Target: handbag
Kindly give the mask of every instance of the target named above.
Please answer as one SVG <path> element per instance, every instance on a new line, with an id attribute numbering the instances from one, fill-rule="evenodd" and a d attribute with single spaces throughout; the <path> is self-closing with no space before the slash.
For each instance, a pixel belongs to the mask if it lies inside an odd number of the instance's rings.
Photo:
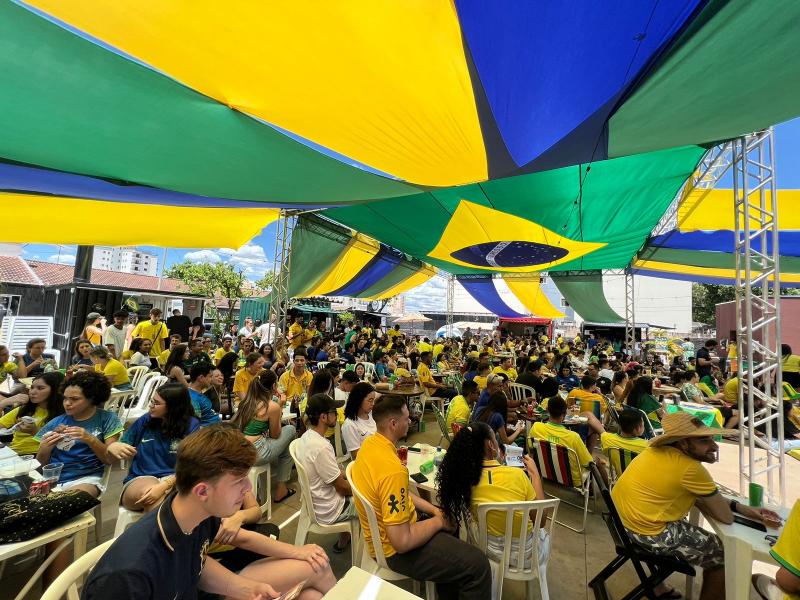
<path id="1" fill-rule="evenodd" d="M 0 544 L 21 542 L 29 540 L 43 533 L 59 526 L 76 516 L 93 508 L 100 504 L 100 500 L 81 490 L 66 490 L 47 494 L 19 498 L 5 502 L 0 507 Z"/>

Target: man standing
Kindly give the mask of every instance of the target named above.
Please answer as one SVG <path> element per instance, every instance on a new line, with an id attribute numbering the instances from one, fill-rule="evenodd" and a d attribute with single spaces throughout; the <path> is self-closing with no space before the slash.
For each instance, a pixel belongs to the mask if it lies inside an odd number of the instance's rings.
<path id="1" fill-rule="evenodd" d="M 251 339 L 254 337 L 254 333 L 253 322 L 252 317 L 248 316 L 244 319 L 244 324 L 238 332 L 238 336 L 243 336 L 247 339 Z"/>
<path id="2" fill-rule="evenodd" d="M 112 354 L 115 359 L 119 359 L 125 348 L 127 332 L 127 326 L 128 312 L 121 310 L 113 313 L 113 324 L 107 328 L 103 334 L 102 341 Z"/>
<path id="3" fill-rule="evenodd" d="M 133 338 L 139 337 L 150 340 L 152 344 L 149 355 L 151 358 L 151 362 L 157 362 L 158 357 L 164 350 L 164 340 L 169 337 L 169 331 L 167 326 L 161 321 L 162 311 L 157 308 L 152 308 L 149 313 L 150 319 L 146 321 L 142 321 L 137 324 L 131 334 Z"/>
<path id="4" fill-rule="evenodd" d="M 430 366 L 432 361 L 432 355 L 430 351 L 421 352 L 420 359 L 417 369 L 420 384 L 424 385 L 429 395 L 435 397 L 451 399 L 457 395 L 457 391 L 444 385 L 444 384 L 436 382 L 430 370 Z"/>
<path id="5" fill-rule="evenodd" d="M 188 316 L 182 315 L 180 310 L 174 309 L 171 316 L 166 320 L 166 325 L 169 331 L 174 334 L 180 334 L 182 343 L 188 341 L 191 327 L 191 320 Z"/>
<path id="6" fill-rule="evenodd" d="M 377 433 L 366 438 L 352 467 L 352 483 L 362 493 L 376 513 L 380 540 L 389 567 L 394 571 L 418 580 L 435 582 L 439 599 L 484 600 L 491 597 L 491 572 L 488 560 L 483 552 L 449 534 L 451 527 L 439 509 L 410 492 L 408 469 L 398 459 L 395 444 L 407 436 L 410 420 L 406 400 L 397 396 L 383 396 L 375 403 L 372 414 L 377 426 Z M 375 556 L 369 524 L 363 507 L 357 499 L 356 506 L 370 556 Z M 417 509 L 427 514 L 430 518 L 422 518 Z"/>
<path id="7" fill-rule="evenodd" d="M 725 597 L 724 560 L 722 543 L 716 535 L 698 526 L 690 524 L 685 518 L 695 504 L 706 517 L 728 524 L 733 523 L 733 512 L 758 521 L 775 514 L 765 509 L 754 509 L 722 496 L 711 476 L 702 463 L 715 463 L 718 449 L 714 436 L 732 434 L 737 430 L 715 429 L 707 427 L 697 418 L 686 412 L 667 414 L 661 422 L 665 433 L 650 440 L 649 447 L 630 463 L 612 490 L 611 495 L 623 524 L 634 541 L 653 553 L 679 557 L 704 570 L 700 600 L 708 600 Z M 669 593 L 669 589 L 662 585 L 654 591 L 660 596 Z"/>
<path id="8" fill-rule="evenodd" d="M 295 351 L 298 347 L 304 343 L 304 329 L 302 316 L 298 316 L 288 330 L 287 338 L 289 341 L 289 346 L 292 351 Z"/>
<path id="9" fill-rule="evenodd" d="M 292 369 L 285 371 L 279 379 L 278 384 L 279 391 L 284 398 L 298 397 L 307 392 L 308 387 L 313 377 L 311 372 L 306 369 L 306 355 L 301 351 L 297 351 L 294 355 Z"/>
<path id="10" fill-rule="evenodd" d="M 718 344 L 716 340 L 712 339 L 706 341 L 703 347 L 696 352 L 696 370 L 701 381 L 704 376 L 710 376 L 712 371 L 712 367 L 719 364 L 719 357 L 711 357 L 711 352 L 714 351 Z"/>
<path id="11" fill-rule="evenodd" d="M 274 333 L 275 327 L 269 322 L 263 323 L 262 324 L 260 320 L 256 320 L 256 324 L 255 335 L 258 339 L 260 344 L 274 341 Z"/>
<path id="12" fill-rule="evenodd" d="M 351 499 L 352 494 L 350 486 L 337 461 L 333 447 L 326 437 L 329 428 L 334 428 L 337 421 L 337 409 L 343 406 L 344 402 L 335 400 L 326 394 L 320 393 L 312 396 L 308 401 L 305 412 L 310 425 L 298 442 L 297 456 L 307 473 L 314 512 L 318 521 L 322 524 L 328 525 L 357 518 L 355 507 Z M 339 539 L 332 549 L 336 553 L 342 552 L 349 542 L 349 533 L 340 533 Z"/>

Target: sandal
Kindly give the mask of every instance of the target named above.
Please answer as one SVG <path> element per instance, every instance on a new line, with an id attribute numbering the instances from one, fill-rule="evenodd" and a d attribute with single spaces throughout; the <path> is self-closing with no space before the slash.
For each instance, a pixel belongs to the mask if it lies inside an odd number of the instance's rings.
<path id="1" fill-rule="evenodd" d="M 340 554 L 344 552 L 347 547 L 350 543 L 349 539 L 348 542 L 345 546 L 339 546 L 339 544 L 338 539 L 334 544 L 332 548 L 332 551 L 336 554 Z"/>
<path id="2" fill-rule="evenodd" d="M 296 494 L 296 490 L 291 488 L 287 488 L 288 490 L 287 494 L 282 498 L 279 500 L 277 499 L 273 501 L 276 503 L 282 503 L 282 502 Z"/>

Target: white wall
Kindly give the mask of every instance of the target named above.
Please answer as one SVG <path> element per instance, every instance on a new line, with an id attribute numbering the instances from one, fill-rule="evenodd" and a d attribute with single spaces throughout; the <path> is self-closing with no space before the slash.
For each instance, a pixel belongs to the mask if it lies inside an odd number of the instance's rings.
<path id="1" fill-rule="evenodd" d="M 645 322 L 675 329 L 676 333 L 691 333 L 692 307 L 691 282 L 680 281 L 640 276 L 634 276 L 634 284 L 635 320 L 640 323 Z M 625 314 L 625 279 L 623 275 L 605 275 L 603 278 L 605 295 L 611 307 L 624 318 Z"/>

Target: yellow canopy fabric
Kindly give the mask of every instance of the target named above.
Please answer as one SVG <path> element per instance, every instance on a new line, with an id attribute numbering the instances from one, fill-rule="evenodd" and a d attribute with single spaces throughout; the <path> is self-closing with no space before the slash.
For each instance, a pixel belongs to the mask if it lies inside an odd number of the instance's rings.
<path id="1" fill-rule="evenodd" d="M 432 267 L 426 267 L 379 295 L 374 297 L 366 298 L 368 300 L 379 300 L 389 298 L 413 289 L 424 283 L 434 276 L 436 272 Z"/>
<path id="2" fill-rule="evenodd" d="M 461 29 L 453 2 L 424 0 L 281 1 L 239 0 L 233 4 L 211 0 L 164 2 L 160 0 L 117 0 L 103 3 L 87 0 L 27 0 L 29 4 L 113 46 L 195 90 L 245 114 L 251 115 L 386 174 L 417 184 L 445 187 L 488 179 L 487 160 L 468 67 L 464 55 Z"/>
<path id="3" fill-rule="evenodd" d="M 734 211 L 734 198 L 732 189 L 711 189 L 707 190 L 695 189 L 687 195 L 678 210 L 678 230 L 682 232 L 720 230 L 735 230 Z M 779 190 L 778 222 L 780 230 L 800 230 L 800 212 L 796 208 L 800 203 L 800 190 L 786 189 Z M 771 209 L 771 193 L 767 190 L 767 206 Z M 751 227 L 757 227 L 756 221 L 751 221 Z"/>
<path id="4" fill-rule="evenodd" d="M 347 245 L 337 261 L 320 281 L 310 289 L 297 296 L 314 296 L 328 294 L 339 288 L 358 274 L 378 253 L 380 246 L 378 242 L 361 234 L 355 234 Z"/>
<path id="5" fill-rule="evenodd" d="M 208 208 L 108 201 L 58 196 L 19 194 L 0 192 L 0 202 L 6 222 L 11 225 L 4 228 L 2 238 L 4 242 L 16 243 L 67 244 L 125 246 L 132 245 L 149 245 L 173 248 L 239 248 L 260 233 L 262 229 L 279 217 L 279 208 Z M 213 233 L 206 228 L 191 227 L 189 223 L 213 223 Z"/>
<path id="6" fill-rule="evenodd" d="M 683 265 L 645 260 L 635 260 L 632 266 L 636 269 L 642 269 L 667 273 L 690 275 L 713 278 L 736 279 L 736 270 L 725 268 L 714 268 L 690 265 Z M 782 283 L 800 283 L 800 273 L 788 273 L 781 271 L 780 278 Z M 758 272 L 751 270 L 752 278 L 758 277 Z"/>
<path id="7" fill-rule="evenodd" d="M 523 306 L 535 316 L 554 319 L 565 317 L 565 314 L 558 310 L 549 300 L 541 288 L 539 273 L 528 275 L 521 275 L 504 274 L 502 277 L 511 291 L 523 305 Z"/>

